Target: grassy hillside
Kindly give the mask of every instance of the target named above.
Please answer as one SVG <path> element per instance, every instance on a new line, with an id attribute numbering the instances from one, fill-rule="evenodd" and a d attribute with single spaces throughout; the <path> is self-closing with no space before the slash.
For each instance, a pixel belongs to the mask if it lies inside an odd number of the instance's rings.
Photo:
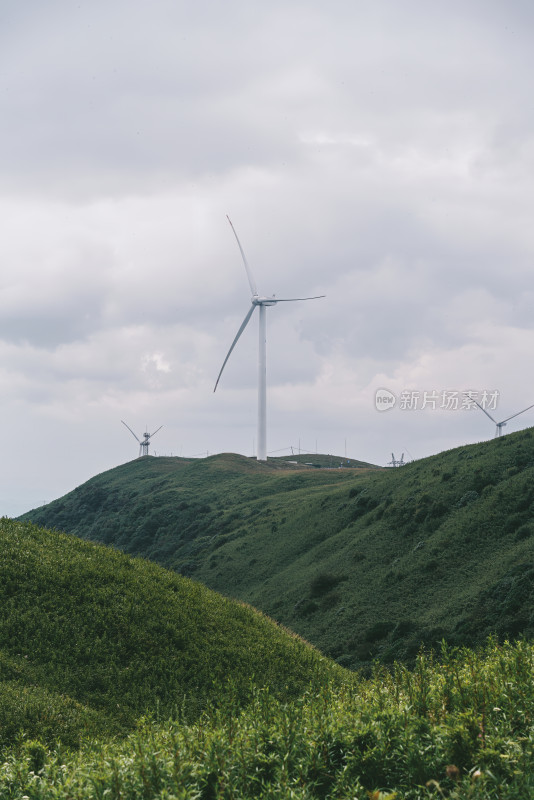
<path id="1" fill-rule="evenodd" d="M 362 468 L 381 469 L 375 465 L 350 458 L 337 456 L 333 454 L 313 454 L 309 453 L 303 454 L 298 453 L 275 458 L 269 457 L 269 465 L 277 464 L 285 469 L 293 465 L 297 465 L 301 467 L 325 468 L 329 469 L 346 468 Z"/>
<path id="2" fill-rule="evenodd" d="M 28 523 L 0 520 L 0 748 L 14 741 L 22 732 L 49 742 L 57 737 L 71 746 L 83 735 L 99 736 L 129 729 L 142 714 L 198 716 L 203 706 L 216 704 L 222 695 L 231 694 L 238 703 L 246 699 L 252 684 L 268 687 L 282 699 L 297 695 L 315 678 L 335 677 L 343 672 L 308 645 L 251 608 L 219 596 L 199 584 L 140 559 L 133 559 L 116 551 L 55 532 L 45 531 Z"/>
<path id="3" fill-rule="evenodd" d="M 175 459 L 144 458 L 98 476 L 58 501 L 25 515 L 33 520 L 144 555 L 203 581 L 208 586 L 253 604 L 319 646 L 321 650 L 349 667 L 371 663 L 376 656 L 387 662 L 414 657 L 421 643 L 434 644 L 444 638 L 455 644 L 482 642 L 491 631 L 500 636 L 534 635 L 534 439 L 531 429 L 480 444 L 463 447 L 395 469 L 283 469 L 278 462 L 263 464 L 237 456 L 219 456 L 190 463 Z"/>
<path id="4" fill-rule="evenodd" d="M 62 498 L 19 517 L 88 539 L 112 545 L 132 554 L 145 556 L 164 566 L 176 569 L 186 575 L 192 575 L 201 564 L 212 540 L 217 539 L 219 545 L 226 534 L 232 535 L 248 516 L 258 517 L 271 498 L 278 497 L 287 501 L 287 509 L 291 514 L 293 493 L 299 489 L 314 491 L 342 484 L 360 472 L 375 468 L 369 465 L 348 469 L 321 469 L 273 458 L 267 464 L 235 454 L 224 454 L 203 459 L 160 458 L 144 457 L 98 475 Z M 299 457 L 303 463 L 310 456 L 294 456 L 296 463 Z M 319 460 L 332 458 L 328 456 L 315 456 Z"/>
<path id="5" fill-rule="evenodd" d="M 217 798 L 319 800 L 418 800 L 447 797 L 451 800 L 532 800 L 534 796 L 534 694 L 532 678 L 534 647 L 525 643 L 499 646 L 491 642 L 484 652 L 442 650 L 439 663 L 421 654 L 412 672 L 398 665 L 390 672 L 377 667 L 369 680 L 355 679 L 351 684 L 315 686 L 293 702 L 282 702 L 266 689 L 257 690 L 244 711 L 228 698 L 216 710 L 208 709 L 201 720 L 189 725 L 174 721 L 157 724 L 145 721 L 125 742 L 87 742 L 77 754 L 47 749 L 35 741 L 13 749 L 0 765 L 0 796 L 12 800 L 35 798 L 42 800 L 107 800 L 169 798 L 212 800 Z"/>

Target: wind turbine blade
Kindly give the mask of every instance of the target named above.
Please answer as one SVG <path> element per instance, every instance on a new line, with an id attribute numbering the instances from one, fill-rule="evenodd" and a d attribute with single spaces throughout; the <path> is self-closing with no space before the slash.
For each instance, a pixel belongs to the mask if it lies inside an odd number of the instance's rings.
<path id="1" fill-rule="evenodd" d="M 123 423 L 132 434 L 137 441 L 141 444 L 140 440 L 130 427 L 122 420 L 121 419 L 122 425 Z"/>
<path id="2" fill-rule="evenodd" d="M 513 415 L 504 420 L 501 424 L 505 423 L 519 415 L 530 409 L 534 407 L 534 403 L 532 405 Z"/>
<path id="3" fill-rule="evenodd" d="M 242 256 L 248 279 L 251 290 L 253 296 L 257 296 L 258 292 L 254 278 L 250 267 L 248 263 L 243 249 L 234 227 L 228 215 L 227 216 L 228 221 L 232 229 L 234 234 Z"/>
<path id="4" fill-rule="evenodd" d="M 161 426 L 152 433 L 149 438 L 152 438 L 163 426 L 163 425 Z"/>
<path id="5" fill-rule="evenodd" d="M 481 405 L 473 398 L 468 398 L 470 399 L 487 415 L 494 424 L 498 424 L 496 420 L 484 409 L 482 405 Z"/>
<path id="6" fill-rule="evenodd" d="M 277 302 L 287 302 L 300 301 L 316 299 L 320 299 L 326 297 L 324 294 L 320 296 L 307 297 L 291 298 L 279 298 L 273 297 L 273 301 Z"/>
<path id="7" fill-rule="evenodd" d="M 255 308 L 255 305 L 251 305 L 251 307 L 244 319 L 241 325 L 227 354 L 220 371 L 213 391 L 215 392 L 221 376 L 225 366 L 236 344 L 244 330 L 250 319 Z"/>

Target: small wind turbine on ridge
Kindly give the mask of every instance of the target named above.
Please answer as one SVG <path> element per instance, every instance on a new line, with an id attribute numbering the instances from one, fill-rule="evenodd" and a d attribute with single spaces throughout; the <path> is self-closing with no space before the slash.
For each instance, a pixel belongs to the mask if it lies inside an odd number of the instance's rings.
<path id="1" fill-rule="evenodd" d="M 230 218 L 226 216 L 234 234 L 241 254 L 252 294 L 251 305 L 235 337 L 223 363 L 215 384 L 214 391 L 215 392 L 226 364 L 236 344 L 247 325 L 256 307 L 259 307 L 259 337 L 258 374 L 258 437 L 257 460 L 267 461 L 266 428 L 266 308 L 275 305 L 280 302 L 291 302 L 315 299 L 320 299 L 326 295 L 310 297 L 294 298 L 281 298 L 260 296 L 254 278 L 252 271 L 247 261 L 244 251 Z"/>
<path id="2" fill-rule="evenodd" d="M 500 422 L 497 422 L 488 412 L 484 407 L 473 398 L 470 398 L 490 419 L 496 426 L 495 434 L 495 438 L 502 435 L 502 428 L 512 419 L 524 413 L 529 409 L 534 407 L 534 404 L 533 404 Z"/>
<path id="3" fill-rule="evenodd" d="M 149 452 L 149 446 L 151 438 L 164 426 L 161 426 L 152 433 L 146 432 L 143 435 L 143 440 L 141 441 L 129 426 L 121 419 L 122 424 L 131 432 L 134 437 L 138 442 L 140 446 L 139 451 L 139 457 L 144 456 L 148 456 Z"/>

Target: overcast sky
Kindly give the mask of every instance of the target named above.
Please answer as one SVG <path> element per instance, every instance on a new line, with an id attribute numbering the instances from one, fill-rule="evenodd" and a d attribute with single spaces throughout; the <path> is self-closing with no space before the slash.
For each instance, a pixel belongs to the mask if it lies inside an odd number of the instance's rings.
<path id="1" fill-rule="evenodd" d="M 226 213 L 234 223 L 261 293 L 287 297 L 326 294 L 325 299 L 268 308 L 268 451 L 279 456 L 300 448 L 386 464 L 394 455 L 414 459 L 494 436 L 494 424 L 477 408 L 440 408 L 470 390 L 499 422 L 534 402 L 533 376 L 534 152 L 534 7 L 529 0 L 328 0 L 212 1 L 154 0 L 27 0 L 0 4 L 0 282 L 0 369 L 3 411 L 0 514 L 14 516 L 60 496 L 96 474 L 136 457 L 139 445 L 121 423 L 123 419 L 140 435 L 164 425 L 152 442 L 151 453 L 188 456 L 229 451 L 252 455 L 256 444 L 257 315 L 253 316 L 230 359 L 214 395 L 215 378 L 250 303 L 249 285 Z M 380 389 L 395 396 L 393 409 L 377 412 L 375 398 Z M 534 408 L 509 423 L 506 432 L 534 424 Z"/>

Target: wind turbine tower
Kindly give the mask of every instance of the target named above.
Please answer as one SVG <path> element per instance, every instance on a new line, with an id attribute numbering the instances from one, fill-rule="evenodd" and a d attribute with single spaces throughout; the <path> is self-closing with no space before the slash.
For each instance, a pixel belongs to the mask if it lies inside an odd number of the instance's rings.
<path id="1" fill-rule="evenodd" d="M 139 457 L 148 456 L 149 452 L 149 446 L 151 438 L 164 426 L 161 426 L 152 433 L 146 432 L 143 435 L 143 440 L 140 440 L 130 427 L 122 420 L 121 421 L 139 443 Z"/>
<path id="2" fill-rule="evenodd" d="M 258 407 L 257 460 L 267 461 L 266 428 L 266 418 L 267 414 L 266 391 L 267 386 L 266 371 L 266 308 L 275 305 L 280 302 L 290 302 L 323 298 L 324 295 L 311 297 L 293 298 L 281 298 L 260 296 L 254 278 L 252 271 L 247 261 L 245 254 L 231 220 L 227 217 L 237 242 L 244 264 L 252 295 L 251 300 L 251 306 L 244 319 L 235 337 L 223 363 L 215 384 L 214 391 L 215 392 L 225 366 L 236 344 L 248 323 L 256 307 L 259 309 L 259 343 L 258 366 Z"/>
<path id="3" fill-rule="evenodd" d="M 477 402 L 474 398 L 470 398 L 480 409 L 484 413 L 489 417 L 492 422 L 496 425 L 495 434 L 494 433 L 495 438 L 502 435 L 502 428 L 506 426 L 507 422 L 534 407 L 534 404 L 533 404 L 500 422 L 497 422 L 481 404 Z"/>

